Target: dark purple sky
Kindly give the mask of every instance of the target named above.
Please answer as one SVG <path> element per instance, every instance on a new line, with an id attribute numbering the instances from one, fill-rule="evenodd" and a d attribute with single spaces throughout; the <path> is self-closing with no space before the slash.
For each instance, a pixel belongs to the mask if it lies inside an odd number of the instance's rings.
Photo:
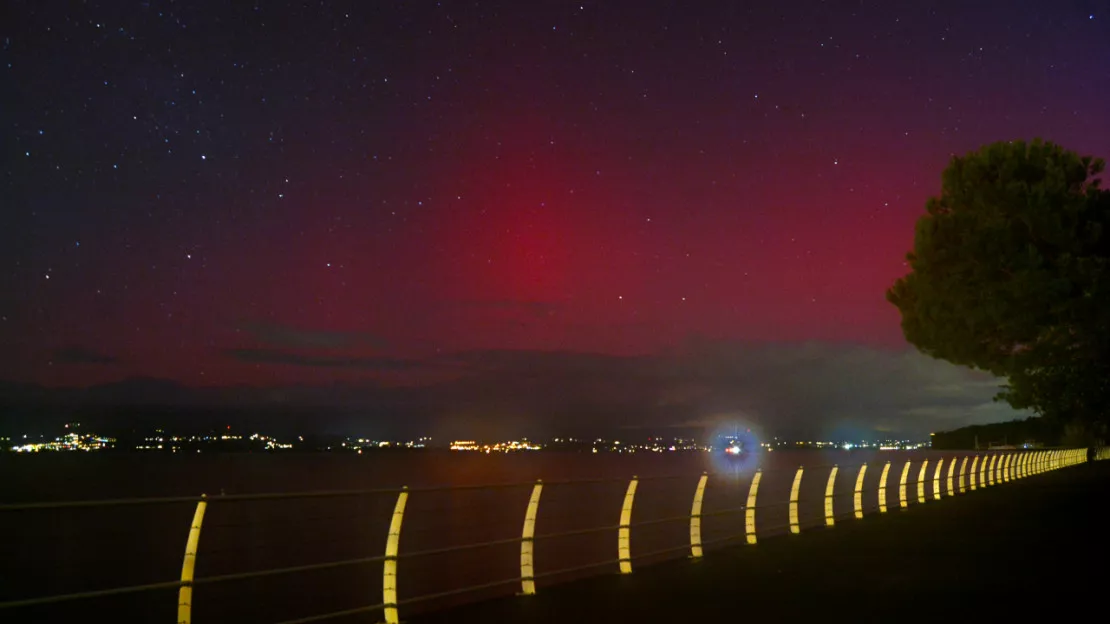
<path id="1" fill-rule="evenodd" d="M 83 386 L 146 374 L 191 386 L 355 384 L 371 395 L 378 387 L 487 387 L 472 406 L 497 405 L 504 420 L 538 418 L 531 382 L 616 414 L 669 409 L 660 419 L 698 421 L 726 412 L 769 423 L 792 418 L 914 428 L 1010 416 L 988 400 L 996 383 L 918 356 L 906 345 L 883 290 L 902 274 L 914 224 L 950 156 L 996 140 L 1042 137 L 1086 154 L 1110 156 L 1110 14 L 1104 2 L 882 1 L 858 2 L 183 2 L 8 3 L 3 26 L 3 204 L 0 226 L 0 380 Z"/>

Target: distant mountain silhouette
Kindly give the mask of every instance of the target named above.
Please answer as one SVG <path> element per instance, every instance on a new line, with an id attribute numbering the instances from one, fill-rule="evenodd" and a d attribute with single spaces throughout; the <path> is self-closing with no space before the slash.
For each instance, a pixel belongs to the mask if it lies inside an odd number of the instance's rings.
<path id="1" fill-rule="evenodd" d="M 177 405 L 191 403 L 197 398 L 194 391 L 174 381 L 149 377 L 134 377 L 119 381 L 89 387 L 83 391 L 83 402 L 102 405 Z"/>
<path id="2" fill-rule="evenodd" d="M 70 387 L 45 387 L 37 384 L 8 382 L 0 381 L 0 405 L 19 406 L 44 405 L 69 406 L 90 404 L 101 405 L 171 405 L 190 401 L 196 396 L 193 391 L 171 380 L 143 377 L 135 377 L 119 381 L 82 388 Z"/>

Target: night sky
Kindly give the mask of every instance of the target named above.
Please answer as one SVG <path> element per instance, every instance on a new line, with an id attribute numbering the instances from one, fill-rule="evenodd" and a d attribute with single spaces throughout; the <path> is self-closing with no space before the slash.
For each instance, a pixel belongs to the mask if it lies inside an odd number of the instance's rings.
<path id="1" fill-rule="evenodd" d="M 0 218 L 0 379 L 51 386 L 86 386 L 146 375 L 197 388 L 255 386 L 242 392 L 280 402 L 268 388 L 300 387 L 315 402 L 351 403 L 382 419 L 417 413 L 456 423 L 549 424 L 577 417 L 627 425 L 716 422 L 725 414 L 761 424 L 915 430 L 1013 417 L 1008 408 L 989 402 L 998 382 L 918 355 L 906 344 L 884 290 L 903 273 L 915 223 L 950 157 L 997 140 L 1042 137 L 1088 155 L 1110 156 L 1110 8 L 1102 1 L 608 2 L 198 2 L 7 2 L 2 31 L 3 204 Z"/>

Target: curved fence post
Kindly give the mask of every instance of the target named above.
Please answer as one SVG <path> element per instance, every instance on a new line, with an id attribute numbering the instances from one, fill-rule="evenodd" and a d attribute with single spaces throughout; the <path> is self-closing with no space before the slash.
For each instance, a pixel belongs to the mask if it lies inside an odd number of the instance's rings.
<path id="1" fill-rule="evenodd" d="M 1012 474 L 1013 454 L 1007 453 L 1003 461 L 1003 478 L 1004 482 L 1010 482 L 1012 479 Z"/>
<path id="2" fill-rule="evenodd" d="M 1014 479 L 1022 479 L 1025 475 L 1024 469 L 1027 453 L 1023 452 L 1020 452 L 1016 455 L 1014 467 Z"/>
<path id="3" fill-rule="evenodd" d="M 756 529 L 756 505 L 758 488 L 761 478 L 762 473 L 761 469 L 757 469 L 754 475 L 750 486 L 745 513 L 745 521 L 746 543 L 754 546 L 757 542 Z"/>
<path id="4" fill-rule="evenodd" d="M 941 500 L 941 475 L 944 462 L 942 457 L 938 462 L 933 474 L 933 495 L 935 500 Z"/>
<path id="5" fill-rule="evenodd" d="M 867 467 L 867 463 L 863 463 L 860 467 L 855 485 L 853 502 L 855 518 L 859 519 L 863 518 L 862 495 L 864 479 Z"/>
<path id="6" fill-rule="evenodd" d="M 987 468 L 987 479 L 983 480 L 984 485 L 988 485 L 992 486 L 995 485 L 995 467 L 997 456 L 997 454 L 991 454 L 989 462 L 989 468 Z"/>
<path id="7" fill-rule="evenodd" d="M 907 480 L 910 469 L 911 460 L 907 460 L 904 465 L 900 478 L 899 485 L 899 500 L 900 508 L 904 509 L 908 507 L 907 490 Z"/>
<path id="8" fill-rule="evenodd" d="M 887 490 L 886 490 L 888 475 L 891 463 L 889 460 L 884 465 L 880 478 L 878 493 L 878 503 L 880 513 L 887 513 Z"/>
<path id="9" fill-rule="evenodd" d="M 691 557 L 697 559 L 702 557 L 701 524 L 701 515 L 704 493 L 708 478 L 708 473 L 703 473 L 699 480 L 695 492 L 692 504 L 690 522 Z"/>
<path id="10" fill-rule="evenodd" d="M 834 512 L 834 495 L 835 481 L 838 470 L 838 466 L 834 465 L 830 471 L 827 483 L 824 505 L 826 526 L 831 527 L 835 525 Z"/>
<path id="11" fill-rule="evenodd" d="M 618 532 L 618 545 L 619 567 L 621 574 L 628 574 L 632 572 L 630 549 L 630 527 L 633 504 L 639 477 L 633 476 L 628 485 L 621 510 Z"/>
<path id="12" fill-rule="evenodd" d="M 798 509 L 798 501 L 801 481 L 803 474 L 803 467 L 799 466 L 792 484 L 789 503 L 789 516 L 790 532 L 794 534 L 800 533 L 800 527 Z"/>
<path id="13" fill-rule="evenodd" d="M 979 455 L 975 455 L 972 464 L 970 474 L 970 489 L 974 492 L 977 488 L 977 478 L 978 472 L 977 468 L 979 463 L 980 457 Z"/>
<path id="14" fill-rule="evenodd" d="M 966 491 L 966 479 L 965 479 L 968 460 L 968 456 L 965 455 L 960 464 L 960 469 L 958 477 L 958 481 L 959 493 L 964 494 Z"/>
<path id="15" fill-rule="evenodd" d="M 399 541 L 404 512 L 408 496 L 408 487 L 403 487 L 397 498 L 388 533 L 383 566 L 383 594 L 384 616 L 386 624 L 399 624 L 399 616 L 397 602 L 397 557 L 399 549 Z"/>
<path id="16" fill-rule="evenodd" d="M 917 482 L 917 495 L 919 503 L 925 503 L 927 499 L 925 495 L 925 482 L 928 464 L 929 463 L 926 458 L 922 463 L 919 472 Z"/>
<path id="17" fill-rule="evenodd" d="M 207 504 L 206 495 L 202 494 L 201 499 L 197 504 L 189 531 L 183 560 L 181 576 L 181 586 L 179 590 L 178 615 L 177 620 L 179 624 L 191 624 L 192 588 L 196 559 L 200 535 Z"/>
<path id="18" fill-rule="evenodd" d="M 522 595 L 535 595 L 534 568 L 534 537 L 535 523 L 543 487 L 542 480 L 537 480 L 533 487 L 532 492 L 526 510 L 522 532 L 520 551 L 520 558 Z"/>

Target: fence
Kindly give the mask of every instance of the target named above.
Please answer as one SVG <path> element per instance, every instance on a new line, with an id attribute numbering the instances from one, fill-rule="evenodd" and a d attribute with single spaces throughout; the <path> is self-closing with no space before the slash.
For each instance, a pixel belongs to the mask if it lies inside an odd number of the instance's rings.
<path id="1" fill-rule="evenodd" d="M 670 477 L 560 481 L 482 486 L 29 503 L 0 505 L 0 528 L 6 536 L 32 535 L 37 513 L 52 513 L 65 520 L 82 511 L 104 515 L 78 521 L 86 528 L 104 525 L 128 536 L 142 526 L 157 527 L 159 537 L 191 509 L 191 522 L 175 535 L 186 538 L 184 555 L 177 549 L 180 575 L 160 582 L 141 582 L 105 588 L 95 586 L 108 567 L 101 563 L 102 546 L 89 539 L 92 570 L 83 572 L 75 559 L 66 559 L 66 570 L 80 579 L 81 590 L 31 598 L 0 595 L 0 620 L 15 612 L 27 620 L 53 619 L 70 607 L 70 613 L 135 613 L 144 621 L 168 621 L 176 592 L 177 622 L 264 621 L 298 624 L 375 615 L 390 624 L 399 623 L 402 610 L 414 612 L 504 594 L 515 586 L 523 596 L 537 593 L 537 583 L 561 581 L 609 568 L 626 575 L 639 565 L 684 555 L 697 561 L 706 549 L 740 542 L 753 545 L 770 536 L 801 531 L 951 497 L 1087 461 L 1088 449 L 1054 449 L 957 455 L 859 464 L 799 467 L 789 470 L 756 470 L 749 475 L 701 474 L 694 478 Z M 314 523 L 306 530 L 291 529 L 273 552 L 298 552 L 299 561 L 198 575 L 205 563 L 227 553 L 232 568 L 246 559 L 264 565 L 266 545 L 245 556 L 242 541 L 255 541 L 265 518 L 294 524 L 302 518 Z M 354 534 L 323 535 L 315 526 L 327 519 L 268 507 L 293 501 L 315 510 L 325 501 L 345 501 L 333 515 L 359 527 Z M 170 560 L 164 538 L 135 553 L 136 561 Z M 380 554 L 351 555 L 351 544 L 371 542 L 373 532 L 386 541 Z M 432 525 L 407 529 L 405 536 L 418 547 L 401 549 L 402 528 L 415 513 Z M 140 522 L 124 523 L 120 510 L 165 509 Z M 495 532 L 490 510 L 520 526 L 509 535 Z M 302 614 L 279 602 L 285 595 L 298 595 L 294 604 L 335 610 Z M 460 536 L 459 520 L 471 519 L 478 535 L 459 544 L 448 538 Z M 303 582 L 276 581 L 298 575 L 315 575 L 310 597 Z M 350 604 L 370 594 L 376 567 L 380 600 Z M 62 550 L 78 541 L 56 534 L 50 546 Z M 543 509 L 587 501 L 564 516 Z M 311 560 L 337 541 L 340 545 L 336 557 Z M 29 573 L 23 584 L 34 589 L 44 584 L 41 575 Z M 620 493 L 620 504 L 608 507 L 592 503 Z M 219 530 L 246 529 L 246 536 L 219 537 Z M 401 580 L 423 593 L 400 595 Z M 214 545 L 203 549 L 201 538 L 215 531 Z M 1094 449 L 1095 459 L 1110 459 L 1110 449 Z M 143 566 L 123 565 L 118 570 L 145 573 Z M 561 530 L 536 532 L 538 522 Z M 364 503 L 369 500 L 388 501 L 386 506 Z M 582 562 L 583 553 L 602 556 Z M 508 502 L 520 505 L 510 516 Z M 33 550 L 38 538 L 26 538 Z M 421 567 L 411 563 L 433 561 Z"/>

